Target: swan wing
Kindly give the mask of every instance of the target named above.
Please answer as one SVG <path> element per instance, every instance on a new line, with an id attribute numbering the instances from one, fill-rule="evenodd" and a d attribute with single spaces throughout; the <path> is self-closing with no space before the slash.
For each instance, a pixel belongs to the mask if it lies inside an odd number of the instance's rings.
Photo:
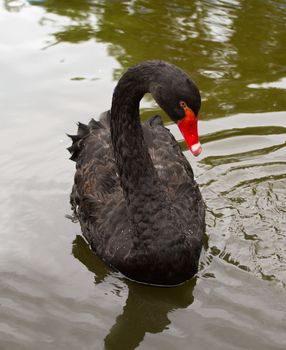
<path id="1" fill-rule="evenodd" d="M 164 126 L 160 116 L 155 116 L 144 123 L 143 128 L 145 142 L 147 143 L 153 163 L 162 182 L 166 185 L 169 190 L 174 190 L 183 183 L 190 183 L 191 185 L 195 185 L 194 175 L 191 166 L 182 151 L 179 144 L 169 130 Z"/>

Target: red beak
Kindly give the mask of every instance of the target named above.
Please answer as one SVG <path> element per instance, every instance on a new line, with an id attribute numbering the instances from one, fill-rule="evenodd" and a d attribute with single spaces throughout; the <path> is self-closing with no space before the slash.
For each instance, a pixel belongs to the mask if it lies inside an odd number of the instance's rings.
<path id="1" fill-rule="evenodd" d="M 198 118 L 196 118 L 194 113 L 190 108 L 186 107 L 184 108 L 185 112 L 185 117 L 179 121 L 178 122 L 177 124 L 189 148 L 194 156 L 198 156 L 201 152 L 202 151 L 202 147 L 199 141 L 198 134 Z"/>

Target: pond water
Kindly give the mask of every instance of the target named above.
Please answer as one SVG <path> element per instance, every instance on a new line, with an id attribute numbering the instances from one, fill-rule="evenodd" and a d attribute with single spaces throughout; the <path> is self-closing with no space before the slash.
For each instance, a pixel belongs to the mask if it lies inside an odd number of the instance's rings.
<path id="1" fill-rule="evenodd" d="M 285 36 L 286 4 L 284 0 L 261 1 L 225 0 L 164 1 L 136 0 L 129 1 L 85 0 L 0 0 L 0 71 L 1 139 L 0 267 L 0 350 L 29 349 L 194 349 L 199 350 L 286 349 L 286 105 Z M 68 160 L 66 133 L 74 133 L 77 121 L 86 122 L 109 108 L 113 90 L 120 75 L 131 65 L 150 58 L 160 58 L 176 64 L 189 72 L 200 88 L 203 100 L 199 130 L 204 151 L 197 159 L 185 151 L 199 182 L 207 207 L 207 226 L 205 244 L 198 275 L 180 287 L 168 289 L 144 286 L 129 282 L 108 268 L 92 253 L 80 234 L 80 227 L 64 217 L 70 213 L 69 196 L 73 180 L 74 164 Z M 148 95 L 142 102 L 142 119 L 160 111 Z M 169 124 L 171 131 L 181 140 L 177 127 Z"/>

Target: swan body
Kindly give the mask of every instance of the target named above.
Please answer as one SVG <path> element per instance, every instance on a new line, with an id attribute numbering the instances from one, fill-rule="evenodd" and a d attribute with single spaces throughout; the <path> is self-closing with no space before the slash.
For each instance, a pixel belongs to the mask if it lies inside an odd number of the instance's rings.
<path id="1" fill-rule="evenodd" d="M 195 142 L 194 154 L 200 146 L 193 131 L 187 136 L 188 121 L 192 112 L 192 119 L 196 124 L 200 106 L 200 96 L 197 88 L 188 75 L 177 67 L 162 61 L 146 61 L 128 70 L 121 78 L 114 92 L 111 110 L 102 114 L 99 121 L 91 120 L 87 126 L 79 122 L 77 135 L 70 136 L 74 142 L 69 149 L 76 164 L 76 171 L 71 197 L 71 205 L 80 222 L 83 234 L 96 254 L 109 265 L 131 279 L 143 283 L 159 285 L 177 285 L 192 277 L 197 271 L 205 224 L 205 210 L 204 203 L 190 165 L 172 134 L 164 126 L 159 116 L 154 117 L 142 124 L 140 123 L 139 103 L 145 93 L 149 92 L 175 123 L 181 123 L 181 130 L 191 150 Z"/>

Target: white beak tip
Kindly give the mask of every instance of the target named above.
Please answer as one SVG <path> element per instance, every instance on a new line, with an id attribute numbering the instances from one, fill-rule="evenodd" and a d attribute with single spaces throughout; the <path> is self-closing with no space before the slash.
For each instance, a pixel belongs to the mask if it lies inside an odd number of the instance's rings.
<path id="1" fill-rule="evenodd" d="M 190 149 L 192 153 L 194 156 L 198 156 L 201 152 L 202 151 L 202 147 L 200 143 L 195 143 L 197 144 L 192 145 Z"/>

